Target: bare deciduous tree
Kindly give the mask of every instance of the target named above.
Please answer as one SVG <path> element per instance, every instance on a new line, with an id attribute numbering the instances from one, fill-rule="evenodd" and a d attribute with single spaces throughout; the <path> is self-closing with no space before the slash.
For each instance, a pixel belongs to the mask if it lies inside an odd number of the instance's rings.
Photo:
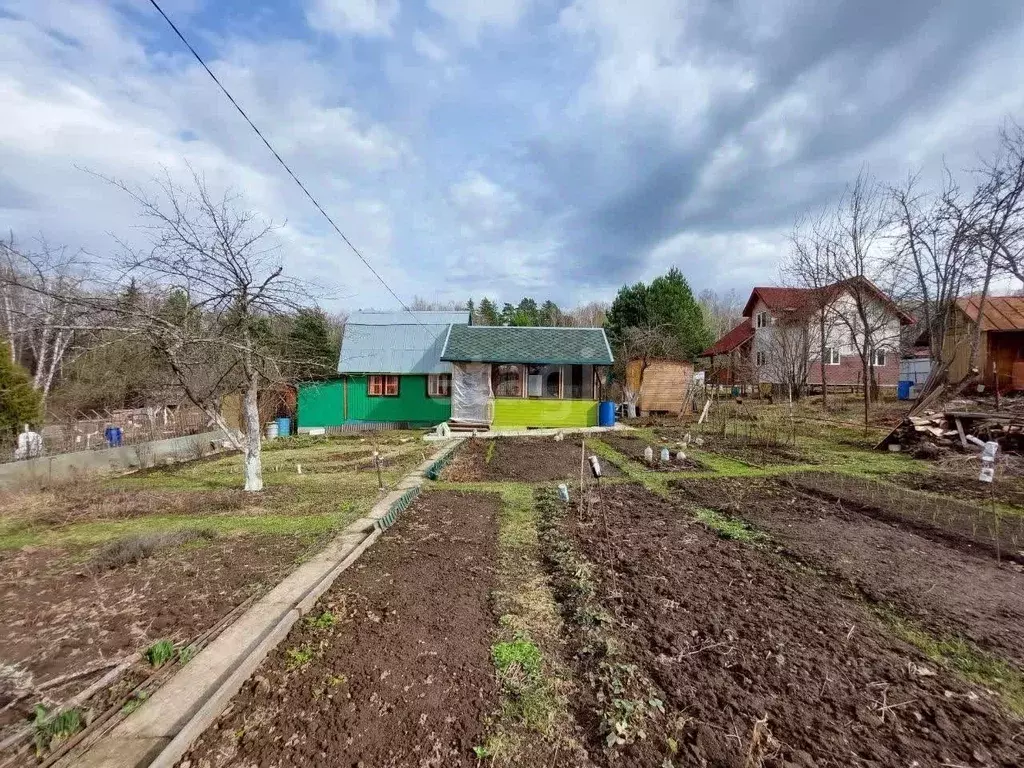
<path id="1" fill-rule="evenodd" d="M 895 227 L 892 255 L 894 269 L 901 263 L 911 266 L 923 328 L 928 332 L 931 359 L 938 365 L 936 378 L 940 380 L 947 365 L 942 364 L 946 339 L 953 325 L 956 299 L 974 282 L 976 272 L 980 199 L 977 192 L 966 199 L 950 173 L 946 170 L 944 185 L 938 196 L 930 196 L 918 191 L 919 181 L 917 176 L 910 176 L 903 185 L 891 188 L 890 193 L 894 207 Z"/>
<path id="2" fill-rule="evenodd" d="M 635 416 L 635 410 L 643 383 L 644 376 L 651 363 L 660 359 L 684 359 L 685 355 L 678 340 L 667 326 L 634 326 L 626 329 L 615 356 L 615 378 L 623 383 L 623 394 L 631 415 Z M 640 373 L 638 385 L 635 390 L 629 386 L 626 367 L 632 361 L 640 361 Z"/>
<path id="3" fill-rule="evenodd" d="M 118 332 L 126 338 L 143 338 L 164 361 L 189 400 L 202 409 L 244 455 L 244 479 L 246 491 L 262 490 L 261 433 L 257 396 L 263 384 L 280 380 L 282 365 L 297 362 L 283 359 L 272 337 L 272 318 L 304 307 L 309 296 L 304 285 L 286 276 L 269 240 L 274 225 L 260 222 L 253 213 L 240 209 L 237 197 L 213 197 L 201 176 L 193 174 L 194 187 L 188 191 L 167 177 L 157 183 L 155 194 L 107 178 L 137 203 L 150 248 L 143 253 L 125 246 L 103 290 L 76 302 L 90 313 L 89 330 Z M 244 431 L 240 434 L 224 421 L 220 407 L 223 396 L 241 391 Z M 127 285 L 133 286 L 133 300 L 123 300 Z"/>
<path id="4" fill-rule="evenodd" d="M 837 204 L 829 230 L 832 234 L 829 261 L 832 282 L 836 284 L 837 296 L 829 305 L 829 310 L 838 325 L 844 326 L 861 362 L 865 423 L 869 422 L 875 377 L 874 368 L 877 355 L 885 352 L 898 354 L 901 344 L 899 312 L 894 303 L 903 297 L 907 275 L 903 265 L 891 259 L 886 245 L 892 230 L 892 219 L 885 190 L 863 171 Z"/>
<path id="5" fill-rule="evenodd" d="M 70 254 L 65 248 L 54 248 L 41 240 L 38 249 L 30 251 L 18 247 L 12 234 L 6 242 L 0 242 L 0 321 L 9 343 L 11 360 L 26 365 L 33 372 L 32 384 L 45 400 L 61 370 L 71 354 L 83 312 L 75 299 L 86 279 L 82 254 Z"/>
<path id="6" fill-rule="evenodd" d="M 812 298 L 803 311 L 812 315 L 811 320 L 816 332 L 816 343 L 812 345 L 808 339 L 807 350 L 811 358 L 817 346 L 817 358 L 822 389 L 822 407 L 828 406 L 826 350 L 832 345 L 832 336 L 838 322 L 834 312 L 830 311 L 830 302 L 836 297 L 828 290 L 833 280 L 833 262 L 835 254 L 834 233 L 829 230 L 829 221 L 824 215 L 811 223 L 798 222 L 790 237 L 791 248 L 783 261 L 781 272 L 786 281 L 809 291 Z M 804 382 L 808 372 L 804 370 Z"/>

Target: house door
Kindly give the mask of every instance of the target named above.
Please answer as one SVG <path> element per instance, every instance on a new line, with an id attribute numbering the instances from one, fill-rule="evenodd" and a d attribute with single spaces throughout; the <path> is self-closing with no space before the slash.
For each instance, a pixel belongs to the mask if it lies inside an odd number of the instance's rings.
<path id="1" fill-rule="evenodd" d="M 489 424 L 491 420 L 491 365 L 483 363 L 455 363 L 453 369 L 451 398 L 452 420 L 457 421 Z"/>

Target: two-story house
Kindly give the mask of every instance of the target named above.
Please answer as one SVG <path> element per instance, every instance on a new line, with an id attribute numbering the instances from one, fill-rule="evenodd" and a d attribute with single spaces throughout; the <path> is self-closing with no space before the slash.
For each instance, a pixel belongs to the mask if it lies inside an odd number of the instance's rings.
<path id="1" fill-rule="evenodd" d="M 711 359 L 710 382 L 726 383 L 821 386 L 824 366 L 824 382 L 830 386 L 850 386 L 862 384 L 864 380 L 863 356 L 867 359 L 877 385 L 895 387 L 898 382 L 901 328 L 915 320 L 866 278 L 854 278 L 817 289 L 778 287 L 754 287 L 743 311 L 744 321 L 700 355 Z"/>

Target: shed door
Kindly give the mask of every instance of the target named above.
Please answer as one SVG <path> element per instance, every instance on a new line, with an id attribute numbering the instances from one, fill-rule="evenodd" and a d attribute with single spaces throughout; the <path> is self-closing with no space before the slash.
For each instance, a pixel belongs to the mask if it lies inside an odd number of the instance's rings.
<path id="1" fill-rule="evenodd" d="M 459 421 L 485 423 L 489 424 L 491 420 L 491 365 L 483 363 L 455 363 L 453 369 L 451 398 L 452 420 Z"/>

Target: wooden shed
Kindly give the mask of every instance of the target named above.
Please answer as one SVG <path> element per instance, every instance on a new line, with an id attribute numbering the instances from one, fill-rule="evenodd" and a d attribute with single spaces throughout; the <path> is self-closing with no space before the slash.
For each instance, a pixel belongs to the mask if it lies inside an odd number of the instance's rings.
<path id="1" fill-rule="evenodd" d="M 996 296 L 987 298 L 981 313 L 981 332 L 977 363 L 983 382 L 990 386 L 998 386 L 1000 391 L 1024 390 L 1024 296 Z M 979 297 L 973 296 L 957 300 L 957 310 L 952 328 L 945 340 L 943 356 L 950 364 L 948 376 L 952 382 L 967 377 L 971 342 L 979 317 Z"/>
<path id="2" fill-rule="evenodd" d="M 657 413 L 679 414 L 688 400 L 689 391 L 693 381 L 693 365 L 688 362 L 663 360 L 645 361 L 638 359 L 627 362 L 626 385 L 635 392 L 639 392 L 638 408 L 642 414 Z"/>

